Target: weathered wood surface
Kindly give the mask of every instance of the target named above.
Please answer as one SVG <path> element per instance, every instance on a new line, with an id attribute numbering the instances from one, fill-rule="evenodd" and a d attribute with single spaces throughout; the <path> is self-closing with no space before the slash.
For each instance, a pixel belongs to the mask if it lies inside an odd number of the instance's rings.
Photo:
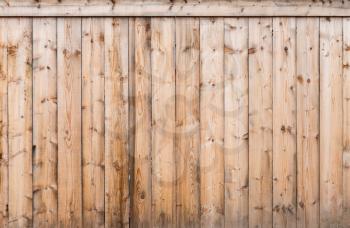
<path id="1" fill-rule="evenodd" d="M 225 222 L 225 201 L 224 152 L 224 66 L 224 22 L 223 18 L 202 18 L 200 21 L 200 59 L 201 63 L 200 74 L 200 140 L 201 144 L 200 161 L 200 193 L 201 215 L 201 223 L 202 227 L 223 227 Z"/>
<path id="2" fill-rule="evenodd" d="M 0 84 L 0 142 L 0 181 L 0 226 L 5 227 L 8 223 L 8 180 L 9 176 L 8 171 L 9 160 L 8 147 L 8 86 L 7 61 L 8 57 L 7 42 L 7 22 L 5 19 L 1 19 L 0 22 Z"/>
<path id="3" fill-rule="evenodd" d="M 350 171 L 350 70 L 350 48 L 350 18 L 344 18 L 343 21 L 343 214 L 342 225 L 347 226 L 345 225 L 350 224 Z"/>
<path id="4" fill-rule="evenodd" d="M 187 0 L 154 0 L 150 1 L 138 0 L 122 0 L 118 1 L 112 0 L 95 0 L 91 1 L 85 0 L 23 0 L 19 1 L 15 0 L 0 0 L 0 16 L 62 16 L 60 17 L 68 16 L 350 16 L 350 2 L 342 0 L 325 1 L 323 0 L 298 0 L 294 1 L 284 0 Z"/>
<path id="5" fill-rule="evenodd" d="M 272 18 L 251 18 L 249 22 L 249 95 L 249 179 L 249 226 L 254 227 L 256 226 L 267 227 L 272 227 L 272 177 L 272 131 L 273 111 L 272 107 L 273 103 L 272 76 Z"/>
<path id="6" fill-rule="evenodd" d="M 297 166 L 296 157 L 297 147 L 296 138 L 296 114 L 297 110 L 296 103 L 296 60 L 296 18 L 273 18 L 273 30 L 274 34 L 273 41 L 273 227 L 295 227 L 297 222 L 296 217 L 296 201 L 297 195 L 296 176 Z"/>
<path id="7" fill-rule="evenodd" d="M 321 18 L 320 21 L 320 227 L 340 226 L 342 217 L 343 177 L 343 171 L 342 167 L 343 161 L 343 86 L 342 74 L 343 70 L 342 59 L 343 58 L 342 51 L 343 46 L 342 41 L 342 18 Z M 350 190 L 348 188 L 345 192 Z"/>
<path id="8" fill-rule="evenodd" d="M 50 18 L 42 18 L 33 20 L 33 115 L 33 145 L 35 149 L 33 156 L 33 212 L 34 214 L 33 227 L 51 227 L 57 224 L 57 169 L 57 65 L 57 60 L 56 19 Z"/>
<path id="9" fill-rule="evenodd" d="M 105 118 L 105 131 L 101 131 L 101 135 L 105 134 L 106 139 L 105 142 L 105 178 L 106 182 L 105 197 L 105 224 L 110 227 L 124 227 L 128 226 L 129 220 L 129 197 L 128 172 L 129 168 L 128 157 L 128 35 L 128 19 L 117 19 L 107 18 L 104 26 L 105 30 L 105 83 L 104 92 L 105 102 L 105 117 L 101 116 L 102 119 Z M 99 154 L 103 154 L 103 150 L 99 150 Z M 103 219 L 101 224 L 103 227 Z M 103 217 L 103 212 L 100 213 Z"/>
<path id="10" fill-rule="evenodd" d="M 152 97 L 152 190 L 152 226 L 157 227 L 173 227 L 176 223 L 176 192 L 175 185 L 176 181 L 175 144 L 175 65 L 174 56 L 175 46 L 175 18 L 151 18 L 151 49 Z"/>
<path id="11" fill-rule="evenodd" d="M 133 143 L 133 151 L 129 152 L 134 160 L 131 181 L 131 203 L 131 225 L 136 227 L 141 226 L 149 227 L 151 225 L 152 205 L 152 159 L 151 155 L 152 151 L 152 120 L 152 105 L 151 96 L 152 92 L 151 69 L 151 20 L 148 18 L 135 18 L 131 24 L 129 19 L 129 31 L 132 31 L 129 41 L 130 47 L 133 43 L 133 58 L 129 63 L 133 62 L 134 70 L 130 76 L 133 82 L 129 87 L 133 89 L 128 96 L 134 111 L 134 115 L 131 121 L 133 123 L 132 127 Z"/>
<path id="12" fill-rule="evenodd" d="M 81 18 L 59 18 L 57 21 L 57 66 L 57 81 L 57 85 L 58 119 L 58 203 L 58 222 L 59 226 L 68 227 L 83 227 L 82 208 L 82 121 L 82 96 L 81 53 Z"/>
<path id="13" fill-rule="evenodd" d="M 330 17 L 176 17 L 101 17 L 0 18 L 0 227 L 247 227 L 350 227 L 349 80 L 350 18 Z M 90 0 L 87 5 L 97 3 Z"/>
<path id="14" fill-rule="evenodd" d="M 84 227 L 104 227 L 104 190 L 105 184 L 104 175 L 104 166 L 105 154 L 103 153 L 105 145 L 104 131 L 105 101 L 105 61 L 104 42 L 105 38 L 104 29 L 104 20 L 100 18 L 84 18 L 82 21 L 82 52 L 85 53 L 82 57 L 82 143 L 82 147 L 83 203 L 83 217 Z M 108 162 L 113 160 L 109 157 Z"/>
<path id="15" fill-rule="evenodd" d="M 32 20 L 27 18 L 12 18 L 7 21 L 7 48 L 8 53 L 7 57 L 8 95 L 8 144 L 9 166 L 9 197 L 8 205 L 9 219 L 9 227 L 26 227 L 31 226 L 33 217 L 32 210 L 33 197 L 32 184 L 32 90 Z"/>
<path id="16" fill-rule="evenodd" d="M 248 167 L 249 163 L 248 148 L 248 59 L 248 19 L 244 18 L 225 18 L 224 23 L 225 28 L 224 47 L 224 101 L 225 130 L 224 134 L 225 164 L 225 227 L 244 227 L 248 226 L 248 208 L 249 204 L 248 199 L 248 188 L 249 182 Z"/>
<path id="17" fill-rule="evenodd" d="M 297 60 L 296 64 L 297 72 L 297 123 L 297 186 L 297 221 L 298 227 L 318 227 L 319 225 L 319 179 L 319 123 L 319 67 L 319 18 L 297 18 Z"/>
<path id="18" fill-rule="evenodd" d="M 176 180 L 177 190 L 176 197 L 178 206 L 176 208 L 177 226 L 182 227 L 198 227 L 200 219 L 200 212 L 199 169 L 200 143 L 199 120 L 199 79 L 200 67 L 199 51 L 200 45 L 199 22 L 199 18 L 177 18 L 176 21 L 176 146 Z"/>

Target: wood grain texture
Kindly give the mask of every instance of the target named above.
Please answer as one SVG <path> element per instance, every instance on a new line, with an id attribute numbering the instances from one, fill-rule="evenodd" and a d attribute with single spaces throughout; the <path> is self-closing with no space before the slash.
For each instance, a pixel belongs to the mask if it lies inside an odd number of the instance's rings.
<path id="1" fill-rule="evenodd" d="M 128 110 L 128 156 L 129 174 L 128 172 L 129 178 L 128 182 L 129 188 L 129 226 L 133 225 L 132 217 L 133 215 L 132 207 L 133 209 L 134 200 L 133 196 L 135 180 L 134 178 L 135 174 L 134 166 L 135 162 L 134 156 L 135 146 L 135 120 L 136 118 L 134 93 L 135 75 L 135 24 L 136 18 L 128 18 L 128 101 L 129 105 Z"/>
<path id="2" fill-rule="evenodd" d="M 225 193 L 224 188 L 224 66 L 224 22 L 222 18 L 200 18 L 200 40 L 201 44 L 200 55 L 201 62 L 200 87 L 200 138 L 201 142 L 200 163 L 200 190 L 201 212 L 201 227 L 224 227 L 224 212 L 225 208 L 224 197 Z"/>
<path id="3" fill-rule="evenodd" d="M 224 75 L 225 79 L 224 83 L 224 110 L 225 118 L 224 122 L 225 128 L 224 136 L 225 162 L 225 227 L 248 227 L 248 189 L 249 191 L 248 174 L 248 108 L 248 19 L 244 18 L 224 18 L 224 25 L 225 32 L 224 43 Z"/>
<path id="4" fill-rule="evenodd" d="M 342 114 L 343 102 L 342 98 L 343 92 L 342 88 L 343 83 L 342 76 L 342 18 L 321 18 L 320 21 L 320 223 L 321 227 L 341 226 L 342 204 L 342 156 L 343 152 L 342 139 L 343 127 Z"/>
<path id="5" fill-rule="evenodd" d="M 200 67 L 199 51 L 200 45 L 199 22 L 199 18 L 177 18 L 176 21 L 176 146 L 176 181 L 177 185 L 176 206 L 177 227 L 198 227 L 200 223 L 199 174 L 200 132 L 199 131 L 199 81 Z"/>
<path id="6" fill-rule="evenodd" d="M 273 18 L 273 29 L 274 33 L 273 42 L 273 131 L 273 227 L 296 227 L 296 199 L 297 195 L 296 190 L 296 115 L 296 62 L 296 22 L 295 18 Z"/>
<path id="7" fill-rule="evenodd" d="M 105 171 L 104 167 L 105 161 L 105 124 L 105 105 L 104 101 L 105 97 L 105 45 L 104 18 L 82 18 L 82 53 L 85 53 L 82 56 L 82 146 L 83 198 L 83 227 L 104 227 L 104 213 L 105 207 L 104 203 Z"/>
<path id="8" fill-rule="evenodd" d="M 0 227 L 257 227 L 349 227 L 350 221 L 350 104 L 350 66 L 350 18 L 343 17 L 101 17 L 67 17 L 73 11 L 67 13 L 64 17 L 24 17 L 0 18 Z M 51 7 L 54 2 L 59 7 L 81 7 L 82 15 L 93 6 L 97 15 L 104 6 L 112 7 L 107 15 L 115 13 L 133 4 L 135 12 L 174 14 L 180 15 L 184 12 L 196 14 L 201 9 L 214 14 L 229 13 L 229 8 L 217 13 L 212 10 L 240 4 L 243 15 L 261 7 L 271 13 L 268 7 L 296 9 L 307 1 L 269 1 L 155 0 L 151 2 L 122 0 L 114 3 L 108 0 L 18 0 L 0 0 L 0 13 L 7 7 Z M 336 6 L 346 9 L 349 3 L 309 1 L 311 14 L 314 6 L 331 8 Z"/>
<path id="9" fill-rule="evenodd" d="M 272 73 L 272 18 L 249 18 L 249 110 L 249 227 L 272 227 L 272 147 L 273 149 L 272 137 L 273 115 L 272 111 L 273 106 Z"/>
<path id="10" fill-rule="evenodd" d="M 24 18 L 13 18 L 7 20 L 8 42 L 8 98 L 9 152 L 9 227 L 30 227 L 32 224 L 32 19 Z"/>
<path id="11" fill-rule="evenodd" d="M 58 18 L 57 21 L 57 65 L 58 85 L 58 117 L 58 225 L 61 227 L 82 227 L 82 170 L 81 163 L 82 159 L 81 112 L 81 89 L 82 85 L 81 74 L 81 18 Z"/>
<path id="12" fill-rule="evenodd" d="M 0 19 L 0 174 L 0 227 L 5 227 L 8 223 L 8 195 L 9 197 L 8 188 L 9 184 L 8 173 L 9 168 L 8 139 L 8 87 L 8 73 L 7 68 L 8 66 L 7 61 L 8 57 L 7 40 L 7 28 L 6 19 Z"/>
<path id="13" fill-rule="evenodd" d="M 293 1 L 285 0 L 228 0 L 224 1 L 192 0 L 154 0 L 150 1 L 138 0 L 120 0 L 118 1 L 104 0 L 10 0 L 0 0 L 0 14 L 3 16 L 32 16 L 36 17 L 43 16 L 58 16 L 62 17 L 77 16 L 81 17 L 88 16 L 186 16 L 233 16 L 231 17 L 244 16 L 350 16 L 350 2 L 342 0 L 323 1 L 309 0 L 297 0 Z"/>
<path id="14" fill-rule="evenodd" d="M 176 202 L 176 196 L 175 179 L 176 175 L 175 164 L 175 58 L 175 18 L 151 18 L 151 44 L 152 50 L 151 54 L 152 82 L 152 225 L 158 227 L 173 227 L 176 223 L 176 214 L 175 210 Z"/>
<path id="15" fill-rule="evenodd" d="M 297 223 L 298 227 L 319 227 L 319 152 L 319 86 L 319 18 L 297 18 L 297 56 L 296 60 L 297 76 L 297 182 Z"/>
<path id="16" fill-rule="evenodd" d="M 105 55 L 106 67 L 105 97 L 106 107 L 106 118 L 105 122 L 106 130 L 106 188 L 105 199 L 106 211 L 105 218 L 107 227 L 129 227 L 129 188 L 128 184 L 129 178 L 128 173 L 129 169 L 128 162 L 128 81 L 128 19 L 116 18 L 105 18 L 105 39 L 106 51 Z"/>
<path id="17" fill-rule="evenodd" d="M 131 75 L 133 82 L 130 86 L 132 90 L 130 101 L 134 110 L 133 125 L 133 138 L 133 149 L 132 153 L 134 162 L 133 165 L 132 188 L 132 192 L 131 196 L 132 200 L 131 211 L 131 225 L 137 227 L 139 226 L 150 227 L 151 223 L 152 204 L 151 200 L 152 188 L 152 178 L 151 174 L 152 164 L 151 156 L 152 152 L 152 125 L 151 121 L 152 117 L 152 100 L 151 96 L 152 92 L 151 77 L 151 22 L 150 18 L 136 18 L 131 26 L 132 33 L 128 34 L 133 35 L 132 40 L 129 45 L 133 44 L 134 48 L 130 53 L 133 53 L 134 57 L 130 63 L 134 65 L 134 73 Z"/>
<path id="18" fill-rule="evenodd" d="M 52 18 L 33 19 L 33 146 L 34 150 L 33 157 L 33 214 L 34 212 L 33 223 L 33 227 L 54 227 L 57 223 L 57 136 L 57 69 L 56 26 L 56 19 Z"/>
<path id="19" fill-rule="evenodd" d="M 350 18 L 344 18 L 343 21 L 343 84 L 342 82 L 343 88 L 343 206 L 342 224 L 345 228 L 350 223 L 350 164 L 350 70 Z"/>

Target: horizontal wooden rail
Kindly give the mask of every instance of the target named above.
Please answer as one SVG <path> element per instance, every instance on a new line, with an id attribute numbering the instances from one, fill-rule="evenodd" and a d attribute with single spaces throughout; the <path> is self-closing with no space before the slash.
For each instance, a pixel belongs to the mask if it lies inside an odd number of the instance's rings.
<path id="1" fill-rule="evenodd" d="M 350 16 L 350 2 L 347 0 L 335 0 L 331 1 L 327 0 L 298 0 L 294 1 L 280 0 L 250 0 L 246 1 L 238 0 L 215 1 L 191 0 L 184 1 L 176 0 L 131 1 L 124 0 L 120 1 L 114 0 L 90 1 L 84 0 L 79 1 L 75 0 L 24 0 L 20 1 L 10 0 L 0 0 L 0 17 L 13 17 L 20 16 L 31 17 L 54 16 L 60 17 L 67 16 L 74 16 L 78 17 L 83 16 L 241 16 L 338 16 Z"/>

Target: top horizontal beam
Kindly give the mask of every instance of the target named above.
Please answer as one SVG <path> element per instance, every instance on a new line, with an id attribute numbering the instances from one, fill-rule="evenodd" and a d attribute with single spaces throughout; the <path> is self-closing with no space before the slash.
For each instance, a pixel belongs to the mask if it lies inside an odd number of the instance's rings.
<path id="1" fill-rule="evenodd" d="M 247 0 L 157 0 L 61 0 L 0 0 L 0 17 L 43 17 L 47 16 L 54 17 L 77 16 L 75 17 L 96 16 L 176 16 L 180 17 L 185 16 L 277 16 L 350 16 L 350 0 Z"/>

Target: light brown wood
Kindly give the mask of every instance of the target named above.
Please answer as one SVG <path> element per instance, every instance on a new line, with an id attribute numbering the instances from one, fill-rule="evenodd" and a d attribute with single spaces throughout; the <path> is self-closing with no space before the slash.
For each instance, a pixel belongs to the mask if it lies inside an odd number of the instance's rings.
<path id="1" fill-rule="evenodd" d="M 350 227 L 350 158 L 349 81 L 350 19 L 341 17 L 85 17 L 20 17 L 4 18 L 0 19 L 0 227 L 250 227 Z M 209 6 L 208 13 L 218 4 L 269 5 L 274 0 L 223 1 L 201 0 L 154 0 L 145 2 L 121 0 L 113 4 L 117 11 L 119 4 L 140 4 L 135 8 L 161 5 L 170 7 L 167 12 L 176 9 L 177 5 Z M 62 7 L 66 5 L 77 7 L 93 6 L 112 5 L 110 0 L 30 0 L 6 0 L 6 4 L 16 7 L 48 6 L 54 3 Z M 347 8 L 347 1 L 341 4 L 337 1 L 313 2 L 311 6 Z M 288 1 L 276 0 L 278 8 L 303 5 L 305 0 Z M 5 0 L 0 0 L 0 13 L 2 9 Z"/>
<path id="2" fill-rule="evenodd" d="M 342 97 L 343 93 L 342 66 L 342 18 L 321 18 L 320 21 L 320 223 L 321 227 L 341 226 L 342 204 L 342 156 L 343 149 L 342 140 L 343 126 L 342 115 L 343 101 Z"/>
<path id="3" fill-rule="evenodd" d="M 176 175 L 175 164 L 175 75 L 175 18 L 151 18 L 151 44 L 152 50 L 151 54 L 152 82 L 152 225 L 158 227 L 173 227 L 176 223 L 176 214 L 175 210 L 176 202 L 176 196 L 175 179 Z"/>
<path id="4" fill-rule="evenodd" d="M 152 165 L 151 161 L 152 145 L 152 126 L 151 122 L 152 114 L 152 100 L 151 96 L 152 92 L 151 82 L 151 22 L 150 18 L 136 18 L 130 26 L 134 26 L 129 29 L 133 31 L 129 34 L 134 36 L 132 41 L 128 44 L 133 45 L 134 49 L 129 53 L 135 55 L 130 64 L 134 64 L 134 71 L 131 76 L 134 83 L 129 86 L 132 88 L 130 101 L 134 110 L 133 125 L 133 149 L 132 153 L 134 161 L 133 167 L 132 186 L 132 190 L 131 221 L 131 225 L 136 227 L 140 226 L 151 227 L 151 215 L 152 211 L 151 206 L 152 182 L 151 169 Z"/>
<path id="5" fill-rule="evenodd" d="M 342 224 L 345 228 L 350 222 L 350 168 L 350 70 L 350 18 L 344 18 L 343 21 L 343 84 L 342 82 L 343 88 L 343 201 L 342 208 L 343 206 Z"/>
<path id="6" fill-rule="evenodd" d="M 249 18 L 249 113 L 249 226 L 266 228 L 272 226 L 272 150 L 273 146 L 272 141 L 272 108 L 273 104 L 272 89 L 272 18 Z"/>
<path id="7" fill-rule="evenodd" d="M 128 173 L 129 166 L 128 165 L 128 19 L 116 18 L 105 18 L 105 39 L 106 51 L 105 55 L 106 67 L 105 96 L 106 108 L 105 120 L 106 132 L 106 186 L 105 193 L 106 211 L 105 218 L 107 227 L 128 227 L 129 221 L 129 189 L 128 182 L 129 178 Z"/>
<path id="8" fill-rule="evenodd" d="M 32 223 L 32 19 L 24 18 L 13 18 L 7 20 L 8 42 L 8 98 L 9 152 L 9 227 L 29 227 Z"/>
<path id="9" fill-rule="evenodd" d="M 224 66 L 224 23 L 222 18 L 200 18 L 200 43 L 201 47 L 200 52 L 201 63 L 200 80 L 200 139 L 201 143 L 200 164 L 200 190 L 201 212 L 201 227 L 224 227 L 224 212 L 225 208 L 224 197 L 225 193 L 224 188 Z"/>
<path id="10" fill-rule="evenodd" d="M 135 180 L 134 176 L 135 176 L 134 164 L 135 164 L 134 154 L 135 150 L 135 120 L 136 118 L 134 93 L 135 75 L 135 32 L 135 24 L 136 18 L 128 18 L 128 101 L 129 105 L 128 114 L 128 156 L 129 174 L 128 172 L 129 178 L 128 182 L 129 188 L 129 226 L 133 226 L 133 220 L 130 218 L 133 216 L 133 212 L 132 208 L 135 201 L 133 197 Z"/>
<path id="11" fill-rule="evenodd" d="M 177 185 L 176 204 L 177 227 L 198 227 L 200 223 L 199 174 L 200 132 L 199 131 L 199 82 L 200 66 L 199 51 L 200 45 L 199 22 L 199 18 L 177 18 L 176 21 L 176 181 Z"/>
<path id="12" fill-rule="evenodd" d="M 82 55 L 82 148 L 83 196 L 83 227 L 104 227 L 104 213 L 105 207 L 104 203 L 105 189 L 104 174 L 105 130 L 105 105 L 104 101 L 105 93 L 105 49 L 104 18 L 82 18 L 82 51 L 85 55 Z"/>
<path id="13" fill-rule="evenodd" d="M 56 58 L 57 54 L 56 41 L 56 19 L 52 18 L 33 19 L 33 114 L 33 205 L 34 214 L 33 221 L 33 227 L 54 227 L 57 223 L 57 144 L 57 77 Z"/>
<path id="14" fill-rule="evenodd" d="M 273 113 L 273 227 L 296 227 L 296 199 L 297 195 L 296 190 L 296 110 L 296 58 L 296 22 L 295 18 L 274 18 L 273 21 Z"/>
<path id="15" fill-rule="evenodd" d="M 81 144 L 82 140 L 81 135 L 81 41 L 81 18 L 58 18 L 57 21 L 57 65 L 58 87 L 58 167 L 58 225 L 61 227 L 82 227 L 82 170 L 81 165 L 82 157 Z"/>
<path id="16" fill-rule="evenodd" d="M 225 135 L 224 143 L 225 155 L 225 227 L 248 227 L 248 193 L 249 189 L 248 176 L 248 18 L 224 18 L 224 24 L 225 33 L 224 42 L 224 93 Z"/>
<path id="17" fill-rule="evenodd" d="M 7 42 L 7 36 L 8 32 L 7 28 L 6 19 L 0 19 L 0 227 L 5 227 L 8 223 L 8 188 L 9 184 L 8 175 L 8 163 L 9 159 L 8 148 L 8 93 L 7 89 L 8 81 L 8 73 L 7 68 L 8 66 L 7 61 L 8 57 Z"/>
<path id="18" fill-rule="evenodd" d="M 297 18 L 297 55 L 296 59 L 297 79 L 297 182 L 297 223 L 298 227 L 319 227 L 319 145 L 319 63 L 319 18 Z"/>
<path id="19" fill-rule="evenodd" d="M 150 1 L 138 0 L 121 0 L 117 1 L 111 0 L 96 0 L 92 1 L 82 0 L 47 0 L 43 1 L 25 0 L 21 1 L 15 0 L 2 0 L 0 3 L 0 16 L 32 16 L 36 17 L 43 16 L 58 16 L 62 17 L 69 16 L 350 16 L 350 2 L 342 0 L 325 1 L 305 0 L 298 0 L 294 1 L 284 0 L 223 0 L 216 1 L 198 0 L 180 0 L 176 1 L 172 0 L 154 0 Z"/>

